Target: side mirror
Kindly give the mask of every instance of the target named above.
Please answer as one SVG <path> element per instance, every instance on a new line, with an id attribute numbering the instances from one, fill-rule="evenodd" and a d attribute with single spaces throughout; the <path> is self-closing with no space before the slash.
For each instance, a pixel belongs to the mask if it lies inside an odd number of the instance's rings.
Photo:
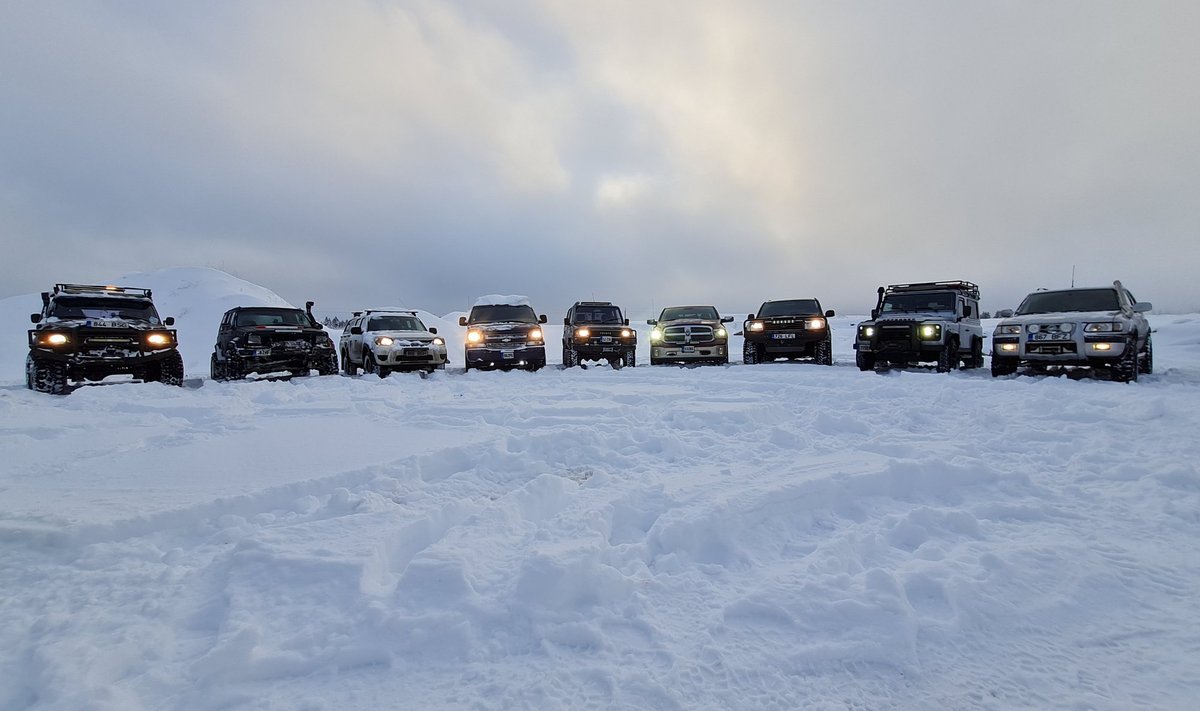
<path id="1" fill-rule="evenodd" d="M 755 314 L 752 313 L 747 315 L 746 320 L 752 320 L 755 318 Z"/>
<path id="2" fill-rule="evenodd" d="M 1152 310 L 1152 304 L 1149 302 L 1139 302 L 1133 305 L 1133 311 L 1136 313 L 1146 313 Z"/>
<path id="3" fill-rule="evenodd" d="M 626 317 L 623 321 L 623 325 L 628 326 L 630 325 L 630 320 L 627 318 Z"/>
<path id="4" fill-rule="evenodd" d="M 724 317 L 720 319 L 721 324 L 722 323 L 729 323 L 734 321 L 734 317 L 730 316 L 726 317 Z"/>
<path id="5" fill-rule="evenodd" d="M 659 322 L 655 319 L 648 319 L 646 323 L 648 324 L 646 325 L 655 325 Z"/>
<path id="6" fill-rule="evenodd" d="M 465 327 L 467 324 L 467 318 L 464 316 L 460 316 L 458 320 L 458 325 L 461 326 Z"/>
<path id="7" fill-rule="evenodd" d="M 547 322 L 547 315 L 543 314 L 539 316 L 539 323 L 542 324 L 546 324 Z"/>
<path id="8" fill-rule="evenodd" d="M 39 313 L 30 314 L 30 319 L 31 323 L 35 324 L 39 323 L 42 319 L 42 315 Z"/>
<path id="9" fill-rule="evenodd" d="M 872 309 L 870 313 L 870 315 L 872 320 L 880 318 L 879 317 L 879 310 L 877 309 Z"/>
<path id="10" fill-rule="evenodd" d="M 565 326 L 569 326 L 570 324 L 570 319 L 566 317 L 564 317 L 563 321 L 563 325 Z"/>
<path id="11" fill-rule="evenodd" d="M 169 327 L 174 325 L 175 321 L 174 317 L 166 317 L 164 320 L 164 325 L 168 326 Z"/>
<path id="12" fill-rule="evenodd" d="M 830 318 L 835 316 L 835 311 L 833 310 L 827 310 L 825 313 L 825 317 Z"/>
<path id="13" fill-rule="evenodd" d="M 438 331 L 436 327 L 431 327 L 428 329 L 430 333 L 435 335 L 439 332 Z"/>
<path id="14" fill-rule="evenodd" d="M 350 333 L 353 335 L 362 335 L 363 331 L 360 326 L 355 326 L 351 328 Z"/>

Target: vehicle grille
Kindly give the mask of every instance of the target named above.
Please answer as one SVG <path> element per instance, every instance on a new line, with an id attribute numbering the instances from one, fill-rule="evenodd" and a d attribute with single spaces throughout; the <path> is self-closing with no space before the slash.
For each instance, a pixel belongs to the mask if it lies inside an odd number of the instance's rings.
<path id="1" fill-rule="evenodd" d="M 1029 343 L 1027 346 L 1027 352 L 1031 354 L 1055 355 L 1064 354 L 1073 354 L 1077 353 L 1077 347 L 1075 343 L 1071 342 L 1056 342 L 1052 343 Z"/>
<path id="2" fill-rule="evenodd" d="M 669 326 L 663 330 L 663 343 L 668 344 L 685 344 L 704 343 L 714 340 L 714 330 L 711 326 L 696 325 L 692 326 Z"/>
<path id="3" fill-rule="evenodd" d="M 880 341 L 899 341 L 910 342 L 912 338 L 912 325 L 884 325 L 879 328 L 879 333 L 878 337 Z"/>
<path id="4" fill-rule="evenodd" d="M 133 336 L 99 335 L 93 336 L 85 336 L 82 341 L 81 349 L 91 351 L 100 351 L 108 349 L 137 349 L 139 346 L 139 340 Z"/>
<path id="5" fill-rule="evenodd" d="M 803 328 L 806 318 L 802 317 L 777 317 L 764 320 L 764 330 L 793 330 L 797 328 Z"/>

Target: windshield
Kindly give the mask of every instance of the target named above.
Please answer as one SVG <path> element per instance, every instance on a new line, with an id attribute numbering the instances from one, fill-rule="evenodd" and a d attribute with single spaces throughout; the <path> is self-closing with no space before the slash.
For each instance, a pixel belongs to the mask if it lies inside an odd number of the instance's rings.
<path id="1" fill-rule="evenodd" d="M 417 318 L 413 316 L 376 316 L 369 319 L 367 331 L 426 331 L 424 324 Z"/>
<path id="2" fill-rule="evenodd" d="M 687 307 L 669 307 L 664 309 L 660 316 L 660 321 L 665 321 L 685 319 L 719 320 L 719 315 L 716 309 L 710 306 L 689 306 Z"/>
<path id="3" fill-rule="evenodd" d="M 468 323 L 516 322 L 529 323 L 538 323 L 538 318 L 531 306 L 525 305 L 492 305 L 488 306 L 476 306 L 472 308 Z"/>
<path id="4" fill-rule="evenodd" d="M 1028 295 L 1016 311 L 1017 315 L 1036 313 L 1069 312 L 1074 311 L 1117 311 L 1120 307 L 1116 290 L 1108 288 L 1084 289 L 1065 291 L 1037 292 Z"/>
<path id="5" fill-rule="evenodd" d="M 75 319 L 106 319 L 135 320 L 158 323 L 160 319 L 152 302 L 132 299 L 118 298 L 59 297 L 54 300 L 49 316 L 62 320 Z"/>
<path id="6" fill-rule="evenodd" d="M 768 317 L 788 315 L 808 315 L 820 313 L 820 307 L 815 299 L 802 299 L 800 300 L 790 300 L 765 302 L 760 308 L 759 317 Z"/>
<path id="7" fill-rule="evenodd" d="M 259 326 L 284 326 L 313 327 L 305 312 L 299 310 L 285 309 L 254 309 L 241 311 L 237 314 L 234 326 L 238 327 Z"/>
<path id="8" fill-rule="evenodd" d="M 577 324 L 618 324 L 623 323 L 619 309 L 614 306 L 605 306 L 603 307 L 595 307 L 577 308 L 574 313 L 574 318 L 573 322 Z"/>
<path id="9" fill-rule="evenodd" d="M 892 294 L 885 297 L 882 306 L 882 313 L 923 312 L 953 312 L 955 308 L 955 294 L 943 292 L 941 293 L 922 293 Z"/>

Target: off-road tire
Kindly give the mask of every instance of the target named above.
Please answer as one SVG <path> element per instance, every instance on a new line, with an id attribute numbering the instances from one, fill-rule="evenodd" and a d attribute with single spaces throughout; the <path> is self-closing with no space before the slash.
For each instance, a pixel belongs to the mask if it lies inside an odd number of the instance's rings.
<path id="1" fill-rule="evenodd" d="M 1019 362 L 1018 358 L 1012 357 L 992 356 L 991 361 L 991 373 L 992 377 L 998 377 L 1011 375 L 1017 372 Z"/>
<path id="2" fill-rule="evenodd" d="M 165 359 L 159 361 L 157 365 L 157 372 L 152 373 L 154 380 L 170 386 L 182 387 L 184 383 L 184 366 L 181 354 L 177 350 Z"/>
<path id="3" fill-rule="evenodd" d="M 652 366 L 661 365 L 663 362 L 659 359 L 654 358 L 656 357 L 651 356 L 650 359 L 650 365 Z"/>
<path id="4" fill-rule="evenodd" d="M 569 368 L 578 366 L 580 363 L 579 355 L 577 350 L 570 346 L 564 346 L 563 351 L 563 363 L 564 367 Z"/>
<path id="5" fill-rule="evenodd" d="M 939 353 L 936 368 L 936 372 L 943 373 L 949 372 L 957 368 L 959 364 L 958 343 L 954 338 L 949 338 Z"/>
<path id="6" fill-rule="evenodd" d="M 339 367 L 338 358 L 336 352 L 330 352 L 324 363 L 319 363 L 316 368 L 319 375 L 324 376 L 337 374 Z"/>
<path id="7" fill-rule="evenodd" d="M 876 357 L 873 353 L 860 351 L 856 350 L 855 359 L 856 364 L 860 371 L 867 372 L 875 369 L 877 361 Z"/>
<path id="8" fill-rule="evenodd" d="M 373 356 L 368 349 L 364 347 L 362 350 L 362 364 L 363 370 L 365 375 L 377 374 L 378 368 L 377 364 Z"/>
<path id="9" fill-rule="evenodd" d="M 636 367 L 636 352 L 633 350 L 629 350 L 624 356 L 622 360 L 622 366 L 631 368 Z"/>
<path id="10" fill-rule="evenodd" d="M 762 362 L 762 358 L 757 344 L 746 341 L 743 344 L 743 363 L 748 365 L 757 364 Z"/>
<path id="11" fill-rule="evenodd" d="M 975 369 L 983 367 L 984 363 L 983 346 L 982 338 L 972 337 L 970 354 L 962 359 L 962 365 L 963 369 Z"/>
<path id="12" fill-rule="evenodd" d="M 814 354 L 814 360 L 817 364 L 829 366 L 833 365 L 831 338 L 829 336 L 815 344 L 813 352 Z"/>
<path id="13" fill-rule="evenodd" d="M 68 377 L 66 364 L 50 361 L 40 361 L 28 356 L 27 365 L 27 385 L 34 391 L 50 394 L 65 394 L 68 389 Z"/>
<path id="14" fill-rule="evenodd" d="M 226 364 L 218 360 L 215 352 L 210 359 L 210 379 L 221 382 L 229 380 L 228 368 Z"/>
<path id="15" fill-rule="evenodd" d="M 341 354 L 341 369 L 343 374 L 347 376 L 353 376 L 357 375 L 358 368 L 350 360 L 348 351 L 342 349 Z"/>
<path id="16" fill-rule="evenodd" d="M 1124 351 L 1118 360 L 1112 365 L 1111 372 L 1112 379 L 1117 382 L 1137 382 L 1140 369 L 1139 357 L 1136 346 L 1136 339 L 1127 342 Z"/>
<path id="17" fill-rule="evenodd" d="M 1151 334 L 1148 333 L 1139 362 L 1138 371 L 1142 374 L 1153 374 L 1153 347 Z"/>

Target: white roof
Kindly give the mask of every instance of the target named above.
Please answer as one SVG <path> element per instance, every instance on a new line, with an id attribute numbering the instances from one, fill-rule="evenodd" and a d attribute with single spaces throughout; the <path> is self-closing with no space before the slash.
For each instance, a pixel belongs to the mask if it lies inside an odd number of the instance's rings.
<path id="1" fill-rule="evenodd" d="M 510 295 L 490 294 L 479 297 L 475 302 L 473 306 L 509 305 L 514 306 L 529 306 L 530 302 L 527 296 L 521 295 Z"/>

